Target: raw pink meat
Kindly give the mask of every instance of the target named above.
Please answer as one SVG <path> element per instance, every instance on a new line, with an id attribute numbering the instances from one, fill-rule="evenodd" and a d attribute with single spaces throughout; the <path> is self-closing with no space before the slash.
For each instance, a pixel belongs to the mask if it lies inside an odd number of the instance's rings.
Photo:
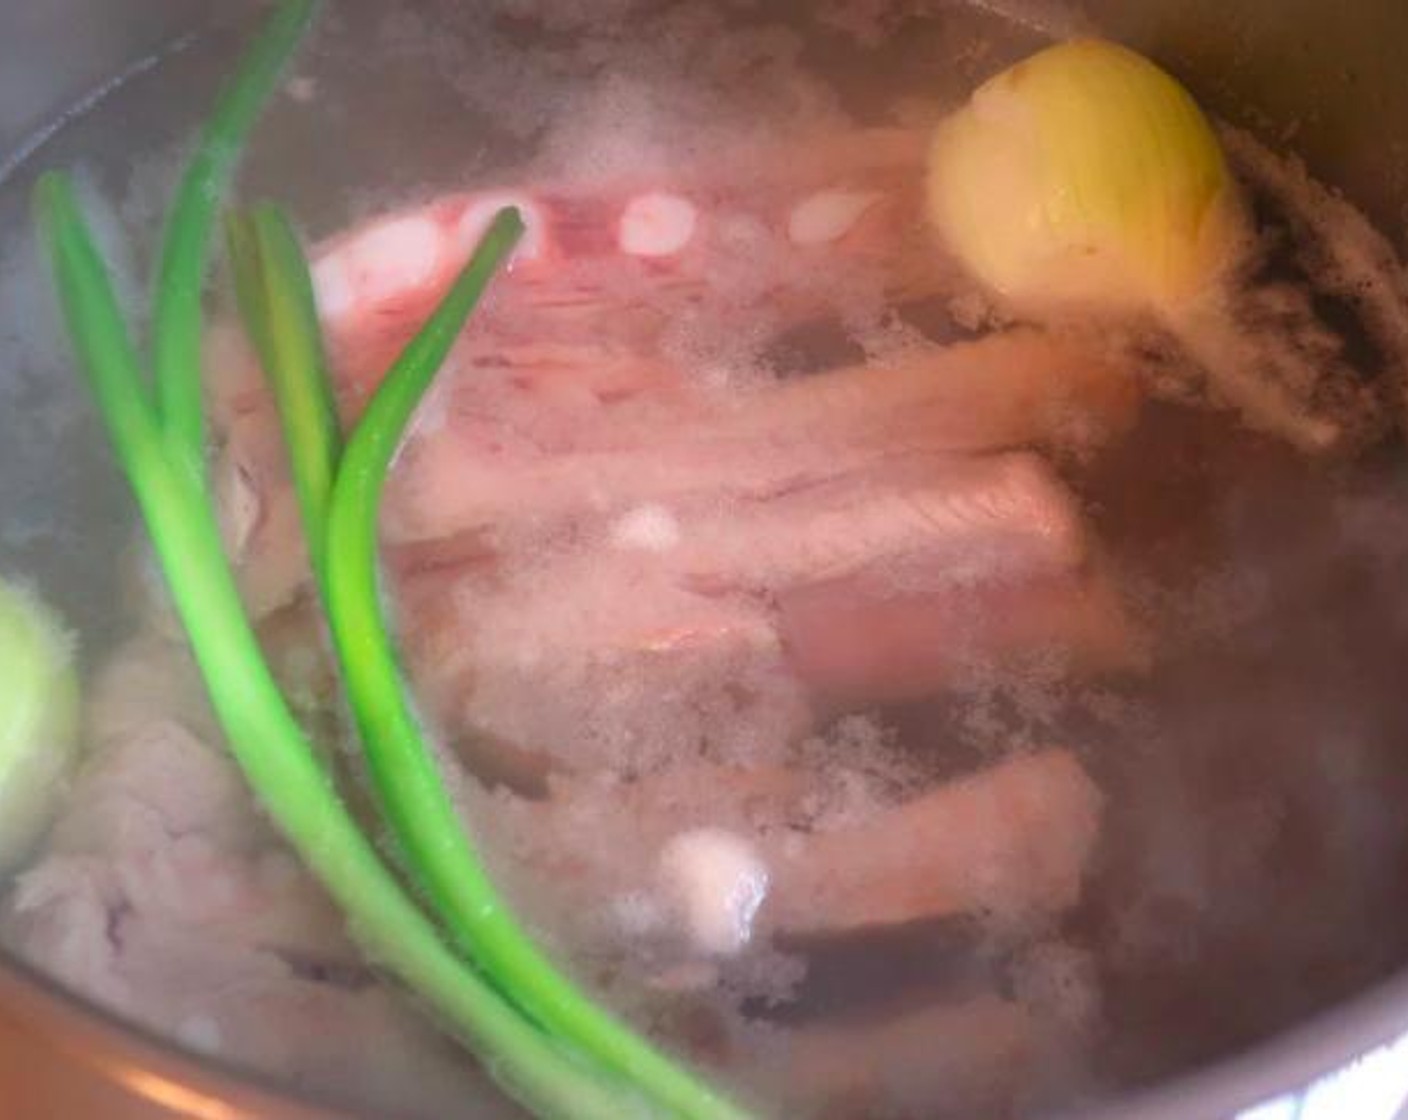
<path id="1" fill-rule="evenodd" d="M 785 384 L 717 389 L 670 342 L 681 322 L 765 314 L 778 331 L 814 316 L 849 314 L 851 285 L 897 298 L 942 292 L 953 278 L 922 228 L 917 195 L 924 140 L 919 133 L 864 130 L 679 172 L 675 181 L 541 186 L 445 198 L 418 210 L 383 218 L 323 246 L 316 268 L 343 412 L 349 420 L 443 290 L 496 205 L 517 201 L 532 228 L 524 253 L 461 341 L 393 476 L 384 522 L 391 543 L 429 542 L 681 495 L 762 496 L 863 471 L 903 456 L 1034 446 L 1067 449 L 1091 446 L 1127 428 L 1140 394 L 1118 358 L 1090 341 L 1023 332 L 953 349 L 917 343 L 898 355 Z M 260 613 L 287 600 L 305 582 L 296 515 L 277 426 L 250 349 L 234 328 L 213 331 L 208 358 L 228 527 L 251 604 Z M 642 257 L 624 250 L 615 229 L 638 201 L 665 197 L 689 201 L 694 217 L 690 239 L 674 252 Z M 761 241 L 729 249 L 738 227 Z"/>
<path id="2" fill-rule="evenodd" d="M 1064 911 L 1077 901 L 1088 860 L 1098 834 L 1102 796 L 1069 750 L 1051 749 L 1013 759 L 935 789 L 854 826 L 813 834 L 798 844 L 782 846 L 775 860 L 775 887 L 760 916 L 763 921 L 794 934 L 853 930 L 961 913 L 983 913 L 1000 921 Z"/>
<path id="3" fill-rule="evenodd" d="M 852 820 L 810 825 L 825 779 L 793 767 L 683 764 L 633 782 L 613 782 L 596 775 L 556 779 L 546 801 L 489 799 L 472 802 L 471 816 L 494 834 L 516 863 L 512 878 L 531 875 L 543 919 L 598 914 L 616 898 L 657 897 L 664 890 L 658 856 L 673 837 L 700 829 L 720 829 L 751 844 L 768 870 L 768 890 L 756 920 L 758 932 L 792 941 L 855 935 L 871 929 L 968 914 L 1008 928 L 1060 914 L 1077 902 L 1098 833 L 1104 799 L 1071 750 L 1052 748 L 1014 756 L 983 770 L 907 797 L 869 804 Z"/>
<path id="4" fill-rule="evenodd" d="M 409 442 L 393 488 L 386 526 L 392 541 L 424 539 L 500 525 L 518 518 L 614 507 L 693 494 L 758 497 L 864 470 L 906 455 L 979 452 L 1034 445 L 1059 448 L 1098 442 L 1125 429 L 1133 418 L 1138 393 L 1129 378 L 1090 348 L 1035 333 L 1021 332 L 951 348 L 928 347 L 898 362 L 825 373 L 759 391 L 584 402 L 561 407 L 515 389 L 503 395 L 463 377 L 451 383 L 441 405 L 440 424 Z"/>
<path id="5" fill-rule="evenodd" d="M 514 563 L 496 564 L 472 548 L 458 561 L 445 556 L 402 577 L 401 623 L 412 672 L 441 728 L 465 743 L 467 759 L 501 771 L 504 743 L 516 743 L 569 770 L 601 765 L 651 769 L 656 740 L 684 726 L 713 758 L 775 756 L 826 711 L 932 694 L 975 672 L 1031 661 L 1086 672 L 1138 667 L 1140 643 L 1118 597 L 1092 562 L 1074 498 L 1041 461 L 1027 452 L 985 456 L 933 456 L 894 461 L 874 471 L 738 502 L 696 499 L 655 511 L 669 529 L 668 547 L 619 541 L 620 520 L 579 518 L 566 546 L 537 542 Z M 617 746 L 624 736 L 640 742 L 624 755 Z"/>
<path id="6" fill-rule="evenodd" d="M 652 740 L 673 719 L 699 725 L 702 746 L 735 757 L 782 748 L 826 710 L 933 693 L 970 671 L 1036 654 L 1082 672 L 1137 665 L 1135 633 L 1085 541 L 1074 497 L 1035 453 L 1079 454 L 1129 428 L 1141 395 L 1117 356 L 1092 339 L 1019 330 L 952 347 L 913 342 L 894 355 L 789 380 L 717 387 L 666 344 L 674 316 L 727 314 L 731 299 L 762 300 L 783 325 L 823 311 L 836 291 L 816 276 L 874 266 L 891 296 L 938 291 L 950 280 L 938 255 L 913 233 L 920 150 L 912 133 L 859 132 L 754 162 L 741 181 L 713 167 L 682 171 L 674 182 L 556 185 L 452 197 L 359 228 L 325 246 L 316 265 L 344 410 L 349 418 L 448 281 L 497 204 L 520 201 L 531 226 L 523 257 L 460 344 L 394 469 L 385 504 L 386 553 L 413 678 L 438 726 L 481 773 L 523 788 L 539 785 L 550 767 L 654 767 Z M 227 531 L 252 608 L 262 615 L 306 592 L 308 576 L 278 427 L 244 341 L 227 331 L 213 341 Z M 786 250 L 758 257 L 764 290 L 742 294 L 716 282 L 722 244 L 741 220 Z M 622 753 L 623 733 L 643 743 Z"/>
<path id="7" fill-rule="evenodd" d="M 822 939 L 980 910 L 999 920 L 1047 919 L 1075 903 L 1098 826 L 1101 797 L 1069 750 L 1020 755 L 934 789 L 908 791 L 840 821 L 816 809 L 825 776 L 798 764 L 800 746 L 836 711 L 942 691 L 972 672 L 1037 659 L 1083 673 L 1138 665 L 1139 643 L 1061 471 L 1132 426 L 1141 396 L 1119 356 L 1097 339 L 1020 329 L 953 346 L 913 338 L 787 381 L 762 368 L 718 371 L 680 340 L 682 323 L 764 316 L 771 332 L 851 314 L 858 303 L 945 296 L 953 277 L 920 228 L 918 133 L 863 131 L 683 170 L 670 182 L 557 183 L 451 197 L 356 228 L 319 249 L 314 274 L 344 420 L 354 421 L 384 370 L 444 290 L 500 202 L 521 203 L 531 228 L 522 253 L 453 353 L 393 472 L 383 519 L 387 588 L 412 684 L 444 757 L 447 781 L 510 895 L 571 952 L 586 953 L 603 930 L 621 953 L 620 917 L 644 896 L 664 908 L 658 854 L 685 829 L 726 829 L 770 870 L 757 938 Z M 482 1081 L 359 956 L 331 905 L 258 814 L 217 740 L 186 657 L 158 638 L 144 638 L 116 658 L 89 703 L 94 751 L 44 857 L 4 900 L 0 933 L 17 951 L 121 1013 L 200 1048 L 369 1105 L 441 1115 L 480 1108 Z M 320 741 L 336 741 L 335 680 L 315 617 L 282 435 L 248 344 L 229 323 L 212 333 L 208 357 L 224 529 L 249 604 L 283 683 Z M 956 1070 L 1024 1060 L 1024 1013 L 992 996 L 964 1008 L 905 1011 L 857 1030 L 846 1024 L 786 1031 L 784 1063 L 801 1104 L 929 1095 L 936 1075 L 957 1095 Z M 964 1041 L 961 1062 L 925 1063 L 935 1037 Z"/>
<path id="8" fill-rule="evenodd" d="M 10 950 L 97 1002 L 188 1047 L 286 1080 L 356 1107 L 383 1107 L 405 1116 L 442 1117 L 476 1099 L 489 1109 L 493 1094 L 468 1061 L 367 965 L 347 935 L 341 915 L 260 815 L 232 761 L 194 735 L 183 719 L 203 723 L 192 667 L 183 652 L 157 639 L 141 639 L 117 657 L 97 685 L 93 749 L 41 860 L 21 876 L 0 907 L 0 937 Z"/>
<path id="9" fill-rule="evenodd" d="M 868 575 L 787 592 L 781 600 L 779 630 L 791 666 L 812 691 L 836 706 L 922 698 L 956 682 L 1023 665 L 1082 674 L 1143 669 L 1145 662 L 1142 639 L 1116 592 L 1099 573 L 1071 569 L 966 585 L 914 590 Z"/>

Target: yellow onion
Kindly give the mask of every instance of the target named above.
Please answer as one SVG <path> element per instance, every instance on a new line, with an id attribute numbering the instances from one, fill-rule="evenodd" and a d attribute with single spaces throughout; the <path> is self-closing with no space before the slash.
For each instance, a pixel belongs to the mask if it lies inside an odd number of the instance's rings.
<path id="1" fill-rule="evenodd" d="M 1019 310 L 1041 312 L 1063 307 L 1167 310 L 1188 300 L 1210 285 L 1234 258 L 1241 241 L 1240 207 L 1227 164 L 1213 129 L 1189 93 L 1172 77 L 1137 53 L 1105 40 L 1081 39 L 1048 47 L 989 80 L 937 128 L 930 153 L 927 190 L 928 214 L 950 248 L 982 283 Z"/>
<path id="2" fill-rule="evenodd" d="M 49 821 L 76 753 L 80 694 L 72 661 L 72 642 L 51 611 L 32 594 L 0 580 L 0 872 L 8 871 L 20 862 Z"/>

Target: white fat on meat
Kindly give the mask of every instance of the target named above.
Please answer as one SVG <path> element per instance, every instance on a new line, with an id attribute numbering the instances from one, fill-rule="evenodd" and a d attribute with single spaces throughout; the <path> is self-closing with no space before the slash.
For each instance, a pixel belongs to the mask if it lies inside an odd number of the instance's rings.
<path id="1" fill-rule="evenodd" d="M 815 193 L 796 204 L 788 218 L 788 237 L 795 244 L 801 246 L 824 246 L 839 240 L 849 233 L 869 209 L 879 203 L 883 196 L 875 192 L 862 192 L 836 189 Z"/>
<path id="2" fill-rule="evenodd" d="M 667 506 L 657 504 L 645 504 L 626 511 L 610 526 L 610 536 L 612 544 L 619 549 L 632 549 L 659 553 L 668 552 L 679 544 L 681 539 L 681 529 L 677 519 Z"/>
<path id="3" fill-rule="evenodd" d="M 680 833 L 668 841 L 659 859 L 659 872 L 663 890 L 682 914 L 690 942 L 700 952 L 715 956 L 730 956 L 742 950 L 752 938 L 754 919 L 765 898 L 769 881 L 767 866 L 753 846 L 741 836 L 719 828 L 702 828 Z"/>
<path id="4" fill-rule="evenodd" d="M 330 320 L 394 300 L 435 280 L 444 266 L 445 239 L 442 230 L 428 218 L 414 215 L 389 219 L 364 230 L 332 252 L 323 255 L 313 266 L 313 283 L 320 314 Z"/>
<path id="5" fill-rule="evenodd" d="M 632 198 L 623 210 L 618 226 L 618 243 L 623 253 L 639 257 L 665 257 L 681 252 L 693 238 L 697 221 L 696 207 L 684 197 L 666 192 L 653 192 Z"/>

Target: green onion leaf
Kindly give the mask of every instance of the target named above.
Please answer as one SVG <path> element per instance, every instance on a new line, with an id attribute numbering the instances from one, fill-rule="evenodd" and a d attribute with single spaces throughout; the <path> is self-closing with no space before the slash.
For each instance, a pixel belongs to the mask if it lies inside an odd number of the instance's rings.
<path id="1" fill-rule="evenodd" d="M 281 416 L 312 560 L 369 763 L 393 833 L 463 958 L 452 950 L 361 833 L 278 690 L 243 608 L 205 481 L 201 379 L 201 294 L 213 221 L 243 142 L 313 14 L 315 0 L 284 0 L 276 9 L 207 126 L 174 203 L 161 256 L 153 322 L 154 404 L 145 393 L 142 364 L 68 180 L 44 176 L 36 189 L 38 220 L 79 362 L 135 495 L 230 748 L 263 806 L 346 914 L 361 943 L 450 1022 L 510 1093 L 544 1118 L 601 1120 L 671 1114 L 698 1120 L 741 1120 L 745 1115 L 590 1000 L 543 956 L 501 902 L 460 823 L 414 716 L 377 594 L 376 518 L 386 473 L 412 415 L 492 276 L 524 231 L 517 211 L 502 211 L 441 305 L 394 364 L 343 450 L 306 260 L 287 221 L 271 206 L 228 221 L 227 235 L 241 308 L 269 376 Z"/>
<path id="2" fill-rule="evenodd" d="M 404 686 L 378 595 L 376 518 L 386 473 L 415 410 L 491 276 L 524 231 L 519 212 L 506 208 L 495 217 L 480 245 L 438 309 L 402 353 L 374 395 L 349 439 L 334 489 L 329 524 L 328 606 L 333 634 L 370 769 L 394 835 L 417 878 L 459 944 L 533 1019 L 612 1071 L 630 1078 L 648 1095 L 673 1112 L 687 1117 L 736 1120 L 744 1114 L 597 1005 L 550 963 L 516 921 L 487 876 L 446 791 Z"/>
<path id="3" fill-rule="evenodd" d="M 199 480 L 184 468 L 184 448 L 172 447 L 141 391 L 141 369 L 106 270 L 65 176 L 47 174 L 36 189 L 37 216 L 68 329 L 85 376 L 138 502 L 222 728 L 251 788 L 301 857 L 345 912 L 358 939 L 372 957 L 396 973 L 474 1049 L 506 1090 L 539 1115 L 556 1120 L 614 1120 L 647 1114 L 637 1097 L 597 1076 L 586 1063 L 535 1028 L 455 954 L 390 873 L 346 809 L 280 693 L 248 621 L 222 545 L 214 509 Z"/>
<path id="4" fill-rule="evenodd" d="M 177 446 L 184 450 L 186 467 L 200 474 L 204 469 L 204 418 L 201 387 L 202 298 L 208 254 L 216 214 L 243 143 L 274 90 L 285 65 L 309 27 L 317 7 L 317 0 L 283 0 L 275 9 L 207 123 L 181 183 L 168 220 L 160 261 L 153 316 L 152 360 L 156 394 L 163 423 L 175 434 Z"/>
<path id="5" fill-rule="evenodd" d="M 264 204 L 246 219 L 232 214 L 227 220 L 227 240 L 241 310 L 274 395 L 289 452 L 291 471 L 300 506 L 309 558 L 321 592 L 326 596 L 327 513 L 341 449 L 341 434 L 308 265 L 288 220 L 277 208 Z"/>

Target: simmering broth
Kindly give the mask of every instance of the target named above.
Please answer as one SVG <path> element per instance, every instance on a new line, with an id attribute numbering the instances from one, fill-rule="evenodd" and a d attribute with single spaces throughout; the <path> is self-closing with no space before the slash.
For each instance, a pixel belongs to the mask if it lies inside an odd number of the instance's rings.
<path id="1" fill-rule="evenodd" d="M 284 199 L 318 247 L 314 277 L 348 414 L 417 323 L 492 202 L 525 206 L 528 248 L 452 358 L 397 465 L 384 518 L 385 577 L 411 679 L 463 816 L 506 894 L 559 961 L 627 1017 L 770 1115 L 1018 1116 L 1161 1077 L 1252 1041 L 1384 975 L 1408 943 L 1399 896 L 1408 846 L 1397 677 L 1408 532 L 1396 431 L 1407 343 L 1398 261 L 1359 215 L 1245 133 L 1222 134 L 1258 219 L 1258 263 L 1227 301 L 1238 333 L 1217 341 L 1257 375 L 1282 377 L 1347 433 L 1336 453 L 1309 458 L 1218 403 L 1181 347 L 1152 329 L 1086 322 L 1051 331 L 1009 319 L 976 291 L 923 226 L 919 196 L 927 130 L 983 78 L 1077 24 L 954 5 L 823 4 L 787 18 L 754 4 L 593 5 L 509 0 L 496 6 L 345 4 L 334 7 L 255 139 L 240 193 Z M 87 757 L 50 836 L 7 895 L 2 929 L 9 948 L 91 997 L 200 1051 L 284 1077 L 336 1100 L 428 1117 L 497 1107 L 473 1066 L 352 946 L 339 917 L 256 809 L 223 747 L 58 334 L 25 225 L 32 166 L 79 165 L 135 311 L 158 217 L 201 109 L 192 89 L 210 90 L 240 36 L 232 28 L 159 60 L 63 127 L 4 184 L 3 394 L 34 418 L 34 440 L 0 449 L 0 557 L 71 619 L 89 675 Z M 219 273 L 213 287 L 207 382 L 225 534 L 270 658 L 369 820 L 371 801 L 315 616 L 274 416 Z"/>

